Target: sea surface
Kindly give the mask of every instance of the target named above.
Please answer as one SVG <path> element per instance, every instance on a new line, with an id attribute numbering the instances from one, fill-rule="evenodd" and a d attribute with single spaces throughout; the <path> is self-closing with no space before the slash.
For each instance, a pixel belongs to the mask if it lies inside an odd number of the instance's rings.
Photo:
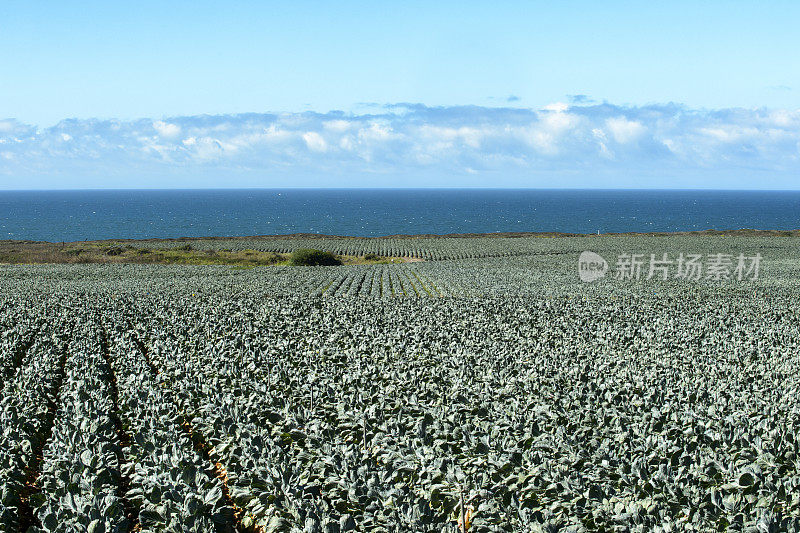
<path id="1" fill-rule="evenodd" d="M 582 233 L 675 231 L 752 228 L 759 229 L 800 229 L 800 191 L 785 192 L 773 191 L 642 190 L 440 189 L 273 189 L 207 190 L 0 191 L 0 239 L 67 241 L 117 238 L 232 236 L 301 233 L 358 236 L 380 236 L 398 234 L 426 234 L 516 232 L 571 232 Z"/>

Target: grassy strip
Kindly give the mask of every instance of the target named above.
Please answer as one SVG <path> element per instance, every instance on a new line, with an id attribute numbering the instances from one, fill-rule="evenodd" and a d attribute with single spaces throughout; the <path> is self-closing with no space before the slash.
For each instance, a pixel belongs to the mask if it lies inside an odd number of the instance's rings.
<path id="1" fill-rule="evenodd" d="M 95 242 L 60 243 L 10 241 L 0 241 L 0 263 L 17 264 L 129 264 L 202 265 L 225 265 L 240 268 L 289 264 L 290 254 L 251 250 L 196 250 L 188 243 L 176 248 L 144 248 L 112 242 L 99 243 Z M 369 256 L 345 256 L 336 256 L 342 264 L 387 264 L 407 262 L 408 258 Z"/>
<path id="2" fill-rule="evenodd" d="M 195 250 L 188 244 L 178 248 L 165 249 L 157 248 L 135 248 L 129 245 L 123 246 L 112 244 L 103 245 L 91 243 L 54 244 L 50 243 L 6 243 L 0 243 L 0 262 L 15 264 L 36 264 L 40 263 L 77 264 L 97 263 L 104 264 L 129 263 L 134 264 L 170 264 L 260 266 L 288 263 L 288 257 L 284 254 L 251 250 L 231 251 Z"/>

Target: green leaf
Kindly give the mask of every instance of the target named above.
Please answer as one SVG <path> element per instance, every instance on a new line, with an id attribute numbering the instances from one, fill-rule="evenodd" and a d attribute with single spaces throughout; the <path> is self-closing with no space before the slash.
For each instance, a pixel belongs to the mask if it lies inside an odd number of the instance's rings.
<path id="1" fill-rule="evenodd" d="M 269 521 L 266 527 L 266 533 L 283 533 L 291 531 L 291 525 L 286 519 L 277 516 L 273 516 Z"/>
<path id="2" fill-rule="evenodd" d="M 204 502 L 208 505 L 213 505 L 222 499 L 223 495 L 223 491 L 221 486 L 218 485 L 213 488 L 206 494 L 204 498 Z"/>

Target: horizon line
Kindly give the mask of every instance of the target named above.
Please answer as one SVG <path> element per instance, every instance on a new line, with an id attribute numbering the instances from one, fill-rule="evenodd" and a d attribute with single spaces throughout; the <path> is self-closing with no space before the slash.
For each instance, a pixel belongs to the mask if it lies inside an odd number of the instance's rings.
<path id="1" fill-rule="evenodd" d="M 99 188 L 5 189 L 0 188 L 0 194 L 5 193 L 26 192 L 30 193 L 43 192 L 151 192 L 210 191 L 299 191 L 303 190 L 316 191 L 416 191 L 470 190 L 503 191 L 602 191 L 606 192 L 617 191 L 644 192 L 785 192 L 796 193 L 800 192 L 800 188 L 793 189 L 697 188 L 680 188 L 646 187 L 639 188 L 621 187 L 518 187 L 464 186 L 398 187 L 308 187 L 299 186 L 295 187 L 194 187 L 140 188 L 136 187 L 126 188 L 119 187 Z"/>

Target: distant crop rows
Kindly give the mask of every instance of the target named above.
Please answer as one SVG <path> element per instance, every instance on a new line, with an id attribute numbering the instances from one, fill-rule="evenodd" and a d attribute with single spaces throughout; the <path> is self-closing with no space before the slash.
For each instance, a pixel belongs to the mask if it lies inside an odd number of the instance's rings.
<path id="1" fill-rule="evenodd" d="M 281 253 L 288 253 L 301 248 L 309 248 L 327 251 L 340 255 L 362 256 L 368 254 L 390 257 L 411 257 L 429 260 L 464 259 L 486 257 L 505 257 L 521 255 L 546 253 L 558 249 L 545 238 L 454 238 L 448 239 L 426 238 L 370 239 L 346 238 L 306 238 L 276 239 L 259 239 L 170 241 L 158 243 L 160 247 L 177 247 L 189 244 L 196 249 L 225 250 L 244 250 L 249 249 Z M 147 242 L 134 242 L 134 246 L 149 247 L 155 244 Z"/>
<path id="2" fill-rule="evenodd" d="M 406 263 L 390 265 L 358 265 L 334 267 L 292 267 L 274 266 L 246 269 L 212 266 L 73 265 L 42 265 L 15 267 L 0 277 L 0 291 L 4 283 L 28 284 L 33 292 L 46 292 L 69 285 L 79 290 L 104 290 L 123 292 L 131 290 L 163 291 L 166 280 L 181 280 L 187 289 L 198 294 L 227 290 L 232 296 L 262 294 L 270 297 L 306 295 L 331 297 L 350 296 L 384 298 L 421 298 L 455 296 L 467 297 L 481 293 L 478 282 L 458 270 L 439 263 Z M 169 290 L 179 290 L 174 283 L 168 283 Z"/>
<path id="3" fill-rule="evenodd" d="M 430 261 L 533 256 L 571 253 L 600 248 L 631 252 L 645 249 L 648 253 L 671 250 L 675 252 L 674 243 L 680 243 L 681 251 L 745 249 L 797 246 L 797 237 L 729 236 L 712 236 L 694 235 L 677 237 L 624 235 L 620 236 L 543 237 L 411 238 L 273 238 L 233 239 L 197 239 L 185 241 L 134 241 L 127 243 L 137 247 L 179 247 L 188 245 L 200 250 L 254 250 L 281 253 L 289 253 L 300 248 L 319 249 L 341 255 L 362 256 L 368 254 L 389 257 L 401 257 L 418 258 Z"/>

